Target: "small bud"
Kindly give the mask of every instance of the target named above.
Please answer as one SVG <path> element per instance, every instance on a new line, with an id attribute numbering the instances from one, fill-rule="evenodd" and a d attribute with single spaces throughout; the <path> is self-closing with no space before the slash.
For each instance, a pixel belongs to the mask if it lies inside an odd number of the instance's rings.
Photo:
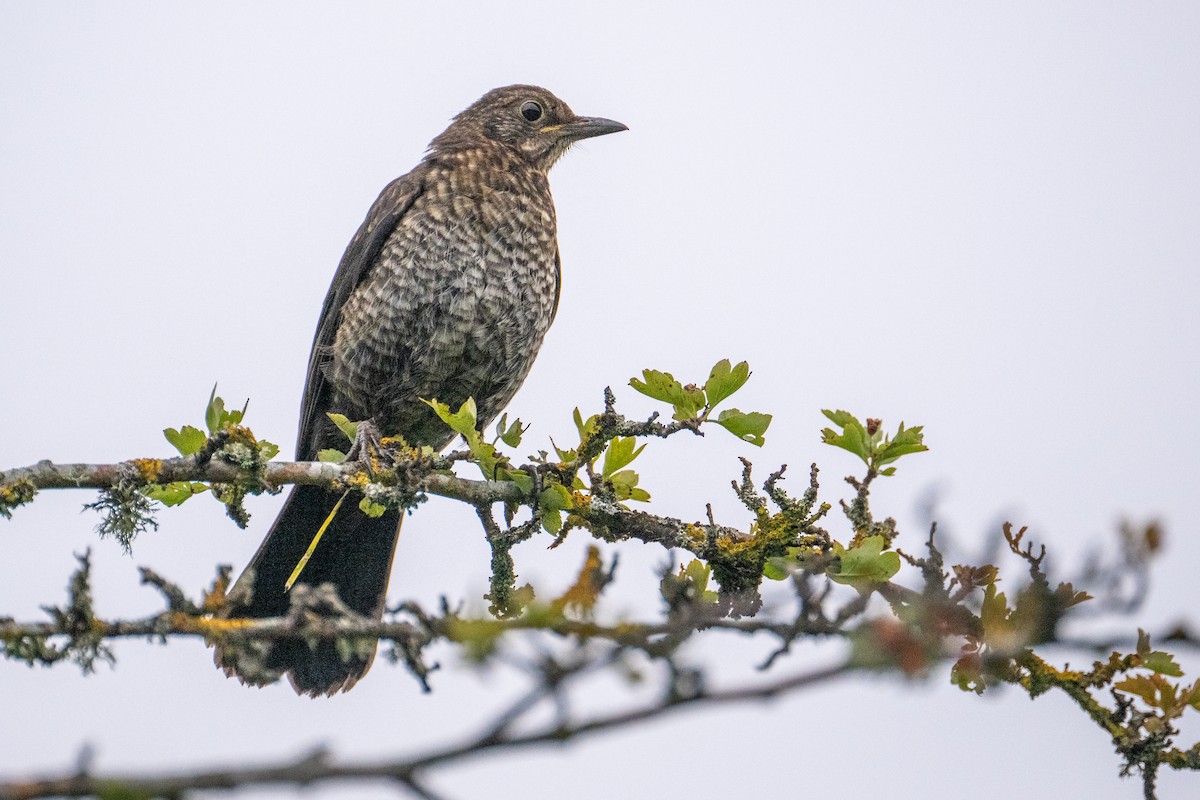
<path id="1" fill-rule="evenodd" d="M 1161 525 L 1158 521 L 1153 521 L 1147 525 L 1144 531 L 1144 541 L 1146 549 L 1149 553 L 1153 553 L 1157 551 L 1161 548 L 1163 540 L 1163 529 Z"/>
<path id="2" fill-rule="evenodd" d="M 868 418 L 866 421 L 866 430 L 868 434 L 873 436 L 880 428 L 883 422 L 879 419 Z"/>

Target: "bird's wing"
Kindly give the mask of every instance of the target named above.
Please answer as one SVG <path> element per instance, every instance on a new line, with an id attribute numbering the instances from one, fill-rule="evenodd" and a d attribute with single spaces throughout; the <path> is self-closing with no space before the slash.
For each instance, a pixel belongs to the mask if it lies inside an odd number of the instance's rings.
<path id="1" fill-rule="evenodd" d="M 561 259 L 560 250 L 556 247 L 554 260 L 555 262 L 555 292 L 553 308 L 551 312 L 550 325 L 556 317 L 561 295 L 562 281 Z"/>
<path id="2" fill-rule="evenodd" d="M 419 168 L 389 183 L 379 195 L 344 253 L 324 301 L 310 355 L 297 440 L 297 460 L 314 459 L 324 414 L 330 407 L 329 386 L 325 377 L 323 367 L 328 351 L 334 340 L 340 319 L 341 311 L 347 299 L 364 278 L 402 218 L 425 189 L 422 169 Z"/>

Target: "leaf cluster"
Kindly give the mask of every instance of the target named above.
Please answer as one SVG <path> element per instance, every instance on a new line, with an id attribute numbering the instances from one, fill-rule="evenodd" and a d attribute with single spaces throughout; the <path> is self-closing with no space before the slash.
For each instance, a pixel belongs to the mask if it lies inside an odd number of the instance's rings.
<path id="1" fill-rule="evenodd" d="M 895 467 L 887 467 L 902 456 L 929 450 L 923 440 L 923 426 L 908 428 L 901 422 L 896 433 L 889 436 L 884 434 L 880 420 L 868 418 L 864 424 L 848 412 L 840 410 L 822 410 L 824 414 L 841 432 L 828 427 L 822 431 L 822 441 L 826 444 L 841 448 L 856 455 L 867 465 L 869 472 L 888 476 L 895 475 Z"/>
<path id="2" fill-rule="evenodd" d="M 758 412 L 742 412 L 736 408 L 723 410 L 715 418 L 711 416 L 717 406 L 744 386 L 751 374 L 748 363 L 743 361 L 733 366 L 727 358 L 715 363 L 702 387 L 692 384 L 683 385 L 670 373 L 649 369 L 643 371 L 642 379 L 632 378 L 628 384 L 642 394 L 671 405 L 674 419 L 678 421 L 696 420 L 700 422 L 714 422 L 739 438 L 761 447 L 765 442 L 764 435 L 772 419 L 771 415 Z"/>
<path id="3" fill-rule="evenodd" d="M 140 490 L 145 496 L 168 507 L 180 505 L 195 495 L 209 492 L 226 507 L 228 515 L 243 529 L 248 524 L 249 516 L 242 503 L 247 494 L 271 489 L 256 477 L 265 464 L 278 455 L 280 449 L 275 443 L 257 440 L 249 429 L 242 427 L 249 401 L 240 409 L 227 409 L 223 398 L 217 396 L 215 384 L 203 412 L 207 433 L 191 425 L 164 429 L 163 435 L 182 457 L 193 457 L 201 464 L 215 457 L 236 465 L 246 471 L 247 479 L 231 484 L 211 484 L 199 481 L 177 481 L 166 483 L 149 483 Z M 139 462 L 145 477 L 154 478 L 157 467 L 153 459 Z"/>

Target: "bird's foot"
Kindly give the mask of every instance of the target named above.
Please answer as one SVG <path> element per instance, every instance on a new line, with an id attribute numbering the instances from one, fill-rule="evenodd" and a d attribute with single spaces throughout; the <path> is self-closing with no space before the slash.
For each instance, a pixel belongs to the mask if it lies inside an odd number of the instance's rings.
<path id="1" fill-rule="evenodd" d="M 375 472 L 382 466 L 381 461 L 384 451 L 381 432 L 372 420 L 368 419 L 358 422 L 353 443 L 346 457 L 347 462 L 360 462 L 365 465 L 368 472 Z"/>

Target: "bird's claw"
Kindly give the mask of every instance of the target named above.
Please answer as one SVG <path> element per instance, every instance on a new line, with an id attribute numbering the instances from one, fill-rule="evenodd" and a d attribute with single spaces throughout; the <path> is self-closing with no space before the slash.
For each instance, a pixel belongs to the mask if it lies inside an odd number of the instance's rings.
<path id="1" fill-rule="evenodd" d="M 373 421 L 368 419 L 359 422 L 356 429 L 354 441 L 346 457 L 346 462 L 361 462 L 369 473 L 373 473 L 379 464 L 379 459 L 383 452 L 382 436 L 380 431 Z"/>

